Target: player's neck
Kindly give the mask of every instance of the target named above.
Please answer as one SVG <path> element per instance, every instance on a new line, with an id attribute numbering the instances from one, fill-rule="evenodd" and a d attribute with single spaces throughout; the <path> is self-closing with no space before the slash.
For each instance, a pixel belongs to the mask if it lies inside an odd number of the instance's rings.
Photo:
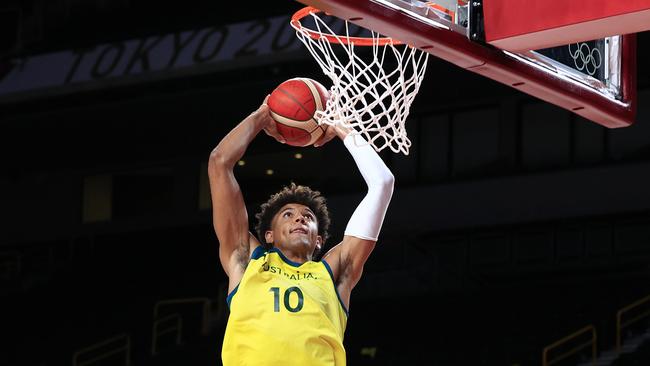
<path id="1" fill-rule="evenodd" d="M 305 251 L 294 248 L 290 248 L 278 246 L 275 246 L 282 254 L 285 258 L 293 262 L 302 264 L 308 261 L 312 260 L 311 255 Z"/>

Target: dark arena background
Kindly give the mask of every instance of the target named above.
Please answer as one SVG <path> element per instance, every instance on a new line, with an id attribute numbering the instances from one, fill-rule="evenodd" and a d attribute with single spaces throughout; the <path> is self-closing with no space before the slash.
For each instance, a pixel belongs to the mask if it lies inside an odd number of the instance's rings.
<path id="1" fill-rule="evenodd" d="M 113 0 L 4 0 L 0 5 L 0 313 L 0 366 L 116 365 L 159 366 L 220 366 L 220 347 L 227 317 L 226 278 L 218 260 L 218 243 L 212 227 L 206 168 L 209 154 L 223 136 L 261 103 L 277 84 L 294 76 L 310 77 L 331 84 L 288 25 L 289 16 L 303 5 L 292 0 L 255 2 Z M 649 33 L 638 33 L 638 112 L 635 125 L 612 130 L 431 56 L 423 85 L 412 106 L 407 129 L 413 144 L 409 156 L 385 150 L 380 153 L 396 177 L 396 186 L 379 241 L 352 296 L 345 343 L 349 365 L 587 365 L 596 357 L 599 365 L 650 365 L 650 72 Z M 251 218 L 268 196 L 292 181 L 312 186 L 326 195 L 333 218 L 331 246 L 341 239 L 347 219 L 367 188 L 339 140 L 314 149 L 285 146 L 264 135 L 255 139 L 236 171 Z"/>

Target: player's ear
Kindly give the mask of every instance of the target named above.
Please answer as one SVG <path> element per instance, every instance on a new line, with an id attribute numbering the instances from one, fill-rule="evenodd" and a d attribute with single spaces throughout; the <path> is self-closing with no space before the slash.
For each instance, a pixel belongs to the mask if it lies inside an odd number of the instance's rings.
<path id="1" fill-rule="evenodd" d="M 264 238 L 265 236 L 265 241 L 268 245 L 269 244 L 273 243 L 273 231 L 271 230 L 267 230 L 265 233 Z"/>
<path id="2" fill-rule="evenodd" d="M 322 243 L 323 241 L 321 236 L 319 234 L 316 238 L 316 251 L 320 251 L 322 248 Z"/>

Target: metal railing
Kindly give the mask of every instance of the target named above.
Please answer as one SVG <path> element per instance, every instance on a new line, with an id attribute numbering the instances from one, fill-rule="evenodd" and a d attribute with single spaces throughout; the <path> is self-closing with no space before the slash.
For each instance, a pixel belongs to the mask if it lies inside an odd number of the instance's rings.
<path id="1" fill-rule="evenodd" d="M 210 331 L 210 322 L 211 300 L 207 298 L 182 298 L 180 299 L 170 299 L 157 302 L 154 307 L 153 314 L 152 336 L 151 351 L 152 356 L 157 355 L 159 351 L 158 343 L 158 339 L 162 336 L 172 332 L 176 332 L 176 345 L 181 344 L 182 338 L 183 321 L 180 313 L 174 313 L 160 318 L 160 309 L 165 306 L 175 305 L 198 304 L 202 304 L 202 308 L 201 335 L 208 335 Z M 168 326 L 164 327 L 165 323 Z"/>
<path id="2" fill-rule="evenodd" d="M 7 280 L 12 279 L 20 275 L 22 267 L 22 256 L 20 252 L 16 251 L 11 251 L 9 252 L 0 252 L 0 279 L 4 279 Z"/>
<path id="3" fill-rule="evenodd" d="M 647 296 L 628 305 L 622 308 L 617 312 L 616 317 L 616 352 L 621 353 L 622 329 L 631 325 L 650 315 L 650 308 L 644 312 L 622 323 L 622 318 L 624 313 L 628 312 L 650 301 L 650 295 Z"/>
<path id="4" fill-rule="evenodd" d="M 591 350 L 592 364 L 595 364 L 597 353 L 597 339 L 596 330 L 593 325 L 589 325 L 553 343 L 544 348 L 542 358 L 542 366 L 549 366 L 565 359 L 570 356 L 575 354 L 591 345 Z M 582 343 L 561 354 L 552 360 L 547 359 L 549 351 L 587 332 L 591 332 L 591 337 L 590 341 Z"/>
<path id="5" fill-rule="evenodd" d="M 115 355 L 124 352 L 125 355 L 124 360 L 125 361 L 124 366 L 130 366 L 131 340 L 130 335 L 124 333 L 105 340 L 88 347 L 79 350 L 73 354 L 73 366 L 87 366 Z M 84 360 L 79 360 L 88 354 L 92 354 L 97 353 L 95 356 Z M 109 348 L 101 352 L 97 351 L 102 348 Z M 106 347 L 115 343 L 117 347 Z"/>
<path id="6" fill-rule="evenodd" d="M 188 304 L 197 303 L 202 304 L 203 308 L 202 324 L 201 331 L 201 335 L 208 335 L 210 331 L 210 318 L 211 300 L 208 298 L 182 298 L 180 299 L 175 299 L 163 300 L 156 303 L 154 307 L 153 313 L 153 317 L 154 321 L 158 319 L 161 307 L 171 305 Z"/>
<path id="7" fill-rule="evenodd" d="M 158 351 L 158 338 L 169 333 L 176 332 L 175 343 L 176 345 L 180 345 L 182 340 L 182 329 L 183 323 L 182 319 L 180 315 L 176 313 L 155 320 L 153 323 L 152 336 L 152 345 L 151 352 L 152 356 L 157 355 Z M 174 323 L 164 328 L 163 325 L 170 323 Z"/>

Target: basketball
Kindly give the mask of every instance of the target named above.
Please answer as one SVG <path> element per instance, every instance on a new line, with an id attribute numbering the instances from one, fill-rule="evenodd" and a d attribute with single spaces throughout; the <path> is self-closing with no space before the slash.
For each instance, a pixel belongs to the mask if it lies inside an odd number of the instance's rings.
<path id="1" fill-rule="evenodd" d="M 324 134 L 326 127 L 320 126 L 314 117 L 315 112 L 324 110 L 329 94 L 328 90 L 321 84 L 313 79 L 297 77 L 287 80 L 278 85 L 272 92 L 267 101 L 271 116 L 275 120 L 278 132 L 284 137 L 288 145 L 305 147 L 311 145 L 315 142 Z"/>

